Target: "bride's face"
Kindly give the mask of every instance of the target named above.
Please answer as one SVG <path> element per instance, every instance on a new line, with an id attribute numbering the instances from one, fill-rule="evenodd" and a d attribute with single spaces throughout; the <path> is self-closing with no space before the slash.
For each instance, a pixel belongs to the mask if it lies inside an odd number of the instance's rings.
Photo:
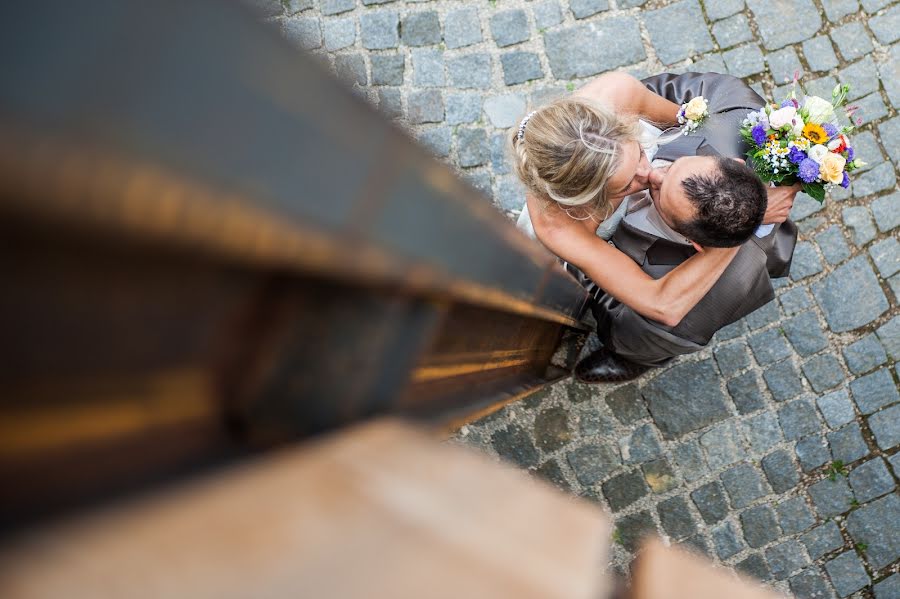
<path id="1" fill-rule="evenodd" d="M 635 141 L 623 147 L 622 157 L 619 166 L 609 180 L 608 187 L 609 191 L 608 197 L 614 204 L 618 204 L 620 200 L 628 195 L 649 188 L 649 175 L 652 169 L 641 145 Z"/>

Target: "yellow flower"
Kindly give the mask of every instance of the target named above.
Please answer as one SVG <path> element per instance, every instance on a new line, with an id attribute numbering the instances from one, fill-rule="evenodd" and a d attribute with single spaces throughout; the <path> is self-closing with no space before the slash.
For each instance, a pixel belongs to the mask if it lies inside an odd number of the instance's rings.
<path id="1" fill-rule="evenodd" d="M 820 165 L 820 177 L 824 180 L 834 184 L 840 184 L 843 179 L 843 171 L 847 160 L 841 155 L 833 153 L 828 153 L 823 159 Z"/>
<path id="2" fill-rule="evenodd" d="M 813 143 L 818 144 L 824 143 L 828 140 L 828 136 L 823 127 L 817 124 L 811 123 L 807 123 L 803 129 L 803 135 Z"/>

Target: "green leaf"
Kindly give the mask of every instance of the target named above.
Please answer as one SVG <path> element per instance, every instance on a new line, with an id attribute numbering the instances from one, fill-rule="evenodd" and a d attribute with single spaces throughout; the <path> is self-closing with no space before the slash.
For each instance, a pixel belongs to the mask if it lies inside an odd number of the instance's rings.
<path id="1" fill-rule="evenodd" d="M 825 189 L 823 184 L 819 183 L 803 183 L 802 187 L 802 191 L 814 199 L 823 204 L 825 197 Z"/>

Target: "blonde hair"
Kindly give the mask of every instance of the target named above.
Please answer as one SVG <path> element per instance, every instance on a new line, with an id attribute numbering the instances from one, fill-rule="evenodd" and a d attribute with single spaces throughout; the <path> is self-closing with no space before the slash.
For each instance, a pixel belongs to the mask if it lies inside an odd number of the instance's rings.
<path id="1" fill-rule="evenodd" d="M 520 137 L 518 129 L 513 131 L 511 141 L 516 173 L 528 190 L 543 198 L 548 198 L 565 207 L 585 207 L 592 213 L 610 213 L 608 182 L 619 166 L 623 145 L 641 140 L 641 129 L 637 119 L 620 116 L 601 104 L 582 97 L 567 97 L 555 101 L 539 109 L 530 116 Z"/>

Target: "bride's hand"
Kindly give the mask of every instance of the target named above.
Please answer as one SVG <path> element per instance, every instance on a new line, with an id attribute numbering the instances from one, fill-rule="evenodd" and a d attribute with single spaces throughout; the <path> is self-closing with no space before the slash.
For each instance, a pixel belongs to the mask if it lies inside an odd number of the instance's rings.
<path id="1" fill-rule="evenodd" d="M 797 193 L 801 190 L 801 185 L 798 183 L 791 186 L 779 186 L 767 188 L 768 199 L 767 208 L 763 220 L 763 224 L 772 224 L 784 222 L 788 217 Z"/>

